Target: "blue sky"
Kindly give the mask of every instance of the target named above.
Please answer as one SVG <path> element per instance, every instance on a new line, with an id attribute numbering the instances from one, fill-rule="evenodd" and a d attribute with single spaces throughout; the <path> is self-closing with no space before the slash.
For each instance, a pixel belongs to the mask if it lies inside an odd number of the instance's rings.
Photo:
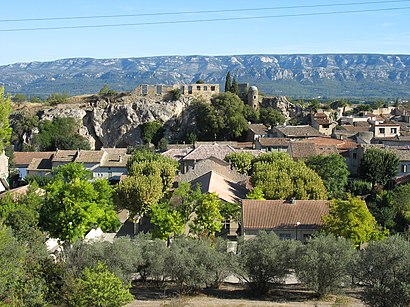
<path id="1" fill-rule="evenodd" d="M 147 1 L 115 0 L 71 0 L 67 1 L 45 0 L 16 0 L 6 2 L 1 4 L 0 32 L 1 46 L 0 65 L 22 62 L 39 61 L 49 61 L 64 58 L 84 57 L 103 58 L 140 57 L 166 55 L 194 55 L 270 54 L 319 53 L 373 53 L 410 54 L 410 9 L 342 14 L 270 18 L 211 22 L 75 29 L 6 32 L 2 31 L 8 29 L 133 23 L 244 17 L 290 15 L 336 11 L 362 10 L 405 7 L 410 7 L 410 1 L 361 5 L 234 12 L 226 12 L 199 14 L 150 16 L 72 20 L 9 22 L 3 21 L 13 19 L 108 15 L 159 13 L 190 11 L 237 9 L 348 3 L 355 2 L 367 2 L 371 0 L 332 0 L 328 1 L 316 0 L 312 1 L 274 0 L 270 1 L 256 0 L 251 1 L 235 0 L 216 1 L 156 0 Z"/>

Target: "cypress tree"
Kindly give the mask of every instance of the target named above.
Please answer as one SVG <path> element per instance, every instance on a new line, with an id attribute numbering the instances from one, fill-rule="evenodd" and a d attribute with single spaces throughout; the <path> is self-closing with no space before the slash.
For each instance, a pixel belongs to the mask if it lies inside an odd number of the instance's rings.
<path id="1" fill-rule="evenodd" d="M 229 92 L 231 89 L 231 79 L 230 72 L 229 70 L 226 76 L 225 87 L 225 92 Z"/>
<path id="2" fill-rule="evenodd" d="M 238 85 L 236 78 L 233 78 L 232 85 L 230 89 L 231 92 L 237 95 L 239 94 L 239 90 Z"/>

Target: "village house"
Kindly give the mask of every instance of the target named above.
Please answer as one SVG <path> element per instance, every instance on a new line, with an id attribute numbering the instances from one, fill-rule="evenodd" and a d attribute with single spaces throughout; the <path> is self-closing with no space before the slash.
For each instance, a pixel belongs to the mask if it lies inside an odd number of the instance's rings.
<path id="1" fill-rule="evenodd" d="M 46 176 L 50 175 L 53 169 L 61 165 L 74 162 L 83 164 L 85 168 L 86 168 L 92 172 L 94 178 L 103 178 L 111 180 L 119 180 L 121 175 L 127 174 L 127 162 L 130 156 L 130 155 L 126 153 L 126 148 L 104 148 L 98 151 L 86 150 L 58 150 L 54 152 L 41 154 L 31 155 L 34 153 L 28 152 L 19 154 L 19 161 L 26 163 L 30 161 L 26 169 L 26 175 L 33 175 Z M 27 164 L 19 164 L 23 166 Z"/>
<path id="2" fill-rule="evenodd" d="M 266 138 L 270 136 L 269 132 L 269 128 L 263 124 L 249 124 L 248 127 L 247 136 L 246 140 L 252 142 L 259 139 L 260 138 Z"/>
<path id="3" fill-rule="evenodd" d="M 333 134 L 332 133 L 334 129 L 337 125 L 337 123 L 331 119 L 331 114 L 329 115 L 322 112 L 323 113 L 317 113 L 313 115 L 311 113 L 311 123 L 312 127 L 318 130 L 321 134 L 329 136 Z"/>
<path id="4" fill-rule="evenodd" d="M 323 224 L 322 218 L 329 213 L 329 201 L 324 200 L 242 200 L 242 209 L 241 234 L 245 240 L 255 237 L 259 231 L 263 231 L 275 233 L 280 239 L 287 240 L 292 240 L 306 241 L 316 231 L 318 231 Z"/>
<path id="5" fill-rule="evenodd" d="M 254 144 L 256 150 L 260 150 L 266 152 L 287 152 L 290 143 L 290 139 L 286 138 L 279 138 L 265 137 L 267 138 L 262 138 L 256 139 L 254 142 L 255 146 Z"/>

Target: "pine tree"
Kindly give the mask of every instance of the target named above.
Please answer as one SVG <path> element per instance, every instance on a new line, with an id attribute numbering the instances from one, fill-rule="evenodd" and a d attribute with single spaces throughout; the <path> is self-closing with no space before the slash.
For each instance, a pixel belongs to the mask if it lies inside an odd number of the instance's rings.
<path id="1" fill-rule="evenodd" d="M 231 89 L 231 77 L 230 72 L 229 70 L 226 76 L 225 87 L 225 92 L 229 92 Z"/>
<path id="2" fill-rule="evenodd" d="M 230 90 L 233 93 L 237 95 L 239 94 L 239 90 L 238 85 L 236 78 L 233 78 L 232 84 Z"/>

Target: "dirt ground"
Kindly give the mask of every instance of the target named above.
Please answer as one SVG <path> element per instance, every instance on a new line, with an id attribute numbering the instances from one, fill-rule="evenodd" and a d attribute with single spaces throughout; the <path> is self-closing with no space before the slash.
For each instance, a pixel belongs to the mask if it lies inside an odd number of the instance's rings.
<path id="1" fill-rule="evenodd" d="M 312 292 L 306 290 L 299 285 L 289 285 L 277 287 L 268 294 L 262 298 L 257 299 L 252 297 L 252 293 L 241 285 L 224 284 L 217 290 L 212 290 L 208 289 L 194 295 L 177 295 L 173 289 L 159 289 L 154 287 L 144 286 L 138 286 L 133 289 L 133 293 L 137 299 L 133 302 L 127 305 L 127 307 L 141 306 L 148 307 L 158 306 L 169 307 L 185 306 L 194 307 L 216 306 L 220 307 L 225 306 L 243 307 L 258 306 L 277 306 L 288 307 L 315 306 L 320 307 L 324 306 L 347 307 L 361 307 L 365 306 L 360 300 L 358 291 L 347 292 L 342 295 L 328 297 L 322 300 L 317 300 Z"/>

